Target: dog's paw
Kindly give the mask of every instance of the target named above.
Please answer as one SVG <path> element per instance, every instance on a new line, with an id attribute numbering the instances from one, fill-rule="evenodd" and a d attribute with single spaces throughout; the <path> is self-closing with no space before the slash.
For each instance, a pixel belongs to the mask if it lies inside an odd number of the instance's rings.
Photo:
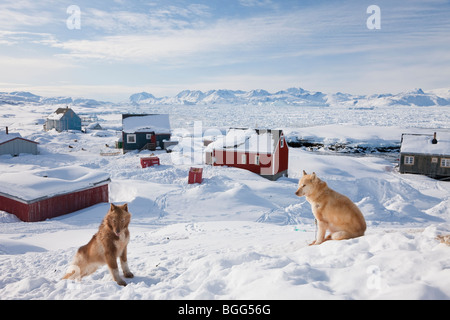
<path id="1" fill-rule="evenodd" d="M 127 278 L 133 278 L 134 276 L 134 274 L 132 272 L 128 271 L 129 272 L 124 272 L 124 276 Z"/>
<path id="2" fill-rule="evenodd" d="M 122 286 L 126 286 L 128 284 L 122 279 L 117 279 L 116 281 L 118 285 Z"/>

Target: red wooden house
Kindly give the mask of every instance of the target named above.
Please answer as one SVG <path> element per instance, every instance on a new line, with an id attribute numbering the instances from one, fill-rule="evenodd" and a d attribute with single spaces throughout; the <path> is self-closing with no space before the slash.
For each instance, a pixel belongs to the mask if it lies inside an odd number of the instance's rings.
<path id="1" fill-rule="evenodd" d="M 245 169 L 258 174 L 270 180 L 276 180 L 282 176 L 288 177 L 288 160 L 289 150 L 282 130 L 258 129 L 249 129 L 233 128 L 228 130 L 227 134 L 209 145 L 206 149 L 206 163 L 216 166 L 227 166 Z"/>
<path id="2" fill-rule="evenodd" d="M 80 210 L 98 203 L 109 201 L 108 186 L 110 179 L 109 174 L 82 167 L 74 166 L 61 168 L 44 170 L 40 169 L 36 170 L 24 170 L 24 172 L 8 172 L 0 174 L 0 209 L 9 213 L 14 214 L 23 221 L 30 222 L 40 221 Z"/>

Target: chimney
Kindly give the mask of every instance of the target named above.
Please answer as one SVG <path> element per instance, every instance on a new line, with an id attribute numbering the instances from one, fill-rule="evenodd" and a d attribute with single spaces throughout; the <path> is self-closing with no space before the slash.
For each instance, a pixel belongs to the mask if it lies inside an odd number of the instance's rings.
<path id="1" fill-rule="evenodd" d="M 6 133 L 8 136 L 9 133 L 8 126 L 6 126 Z"/>
<path id="2" fill-rule="evenodd" d="M 437 144 L 438 142 L 436 138 L 436 132 L 434 132 L 434 138 L 432 140 L 432 144 Z"/>

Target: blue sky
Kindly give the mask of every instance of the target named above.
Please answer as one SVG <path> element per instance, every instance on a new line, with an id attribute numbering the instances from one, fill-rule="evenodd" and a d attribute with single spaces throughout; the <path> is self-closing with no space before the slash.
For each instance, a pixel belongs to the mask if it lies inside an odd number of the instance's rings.
<path id="1" fill-rule="evenodd" d="M 450 87 L 450 0 L 368 1 L 361 0 L 345 1 L 206 0 L 190 1 L 99 1 L 1 0 L 0 5 L 0 91 L 24 90 L 47 96 L 78 96 L 114 101 L 125 101 L 132 93 L 146 91 L 158 96 L 173 95 L 184 89 L 200 90 L 221 89 L 264 89 L 272 92 L 291 87 L 299 87 L 315 91 L 363 94 L 407 91 L 416 88 L 430 89 Z M 372 15 L 366 11 L 371 4 L 380 7 L 381 29 L 368 29 L 366 21 Z M 69 29 L 66 22 L 72 15 L 67 9 L 72 5 L 80 7 L 79 18 L 80 29 Z"/>

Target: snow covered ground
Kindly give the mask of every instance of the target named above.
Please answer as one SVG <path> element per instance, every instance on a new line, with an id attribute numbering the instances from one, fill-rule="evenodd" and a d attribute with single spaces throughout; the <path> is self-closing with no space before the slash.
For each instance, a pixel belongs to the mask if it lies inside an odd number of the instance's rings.
<path id="1" fill-rule="evenodd" d="M 222 130 L 232 126 L 283 128 L 287 135 L 325 141 L 363 142 L 371 145 L 399 143 L 402 132 L 449 131 L 450 106 L 418 107 L 404 105 L 363 109 L 351 109 L 344 107 L 314 107 L 249 105 L 145 106 L 125 106 L 73 107 L 76 113 L 97 116 L 104 130 L 86 133 L 42 131 L 43 119 L 58 107 L 54 105 L 2 105 L 0 109 L 0 127 L 9 126 L 10 132 L 20 132 L 23 137 L 39 142 L 40 155 L 0 156 L 0 174 L 57 168 L 76 165 L 110 173 L 110 202 L 128 204 L 133 219 L 130 225 L 131 239 L 128 251 L 130 269 L 135 275 L 124 288 L 113 282 L 106 266 L 80 282 L 60 280 L 79 246 L 86 244 L 97 229 L 109 205 L 101 204 L 67 215 L 37 223 L 23 223 L 8 213 L 0 212 L 0 299 L 394 299 L 450 299 L 450 248 L 434 239 L 437 235 L 450 233 L 450 182 L 437 181 L 421 176 L 399 174 L 393 163 L 381 156 L 338 155 L 290 148 L 289 177 L 273 182 L 239 169 L 207 166 L 191 162 L 198 159 L 190 150 L 201 150 L 201 140 L 191 137 L 195 121 L 201 121 L 202 132 L 216 128 Z M 334 189 L 348 196 L 362 209 L 369 227 L 364 237 L 342 241 L 329 241 L 317 246 L 307 246 L 314 238 L 315 228 L 310 206 L 305 200 L 294 195 L 302 169 L 308 172 L 314 171 Z M 111 151 L 121 126 L 121 112 L 169 113 L 174 135 L 180 140 L 181 151 L 170 153 L 157 152 L 161 162 L 160 166 L 141 169 L 139 158 L 149 152 L 110 156 L 100 156 Z M 203 166 L 203 184 L 186 184 L 190 165 Z"/>

